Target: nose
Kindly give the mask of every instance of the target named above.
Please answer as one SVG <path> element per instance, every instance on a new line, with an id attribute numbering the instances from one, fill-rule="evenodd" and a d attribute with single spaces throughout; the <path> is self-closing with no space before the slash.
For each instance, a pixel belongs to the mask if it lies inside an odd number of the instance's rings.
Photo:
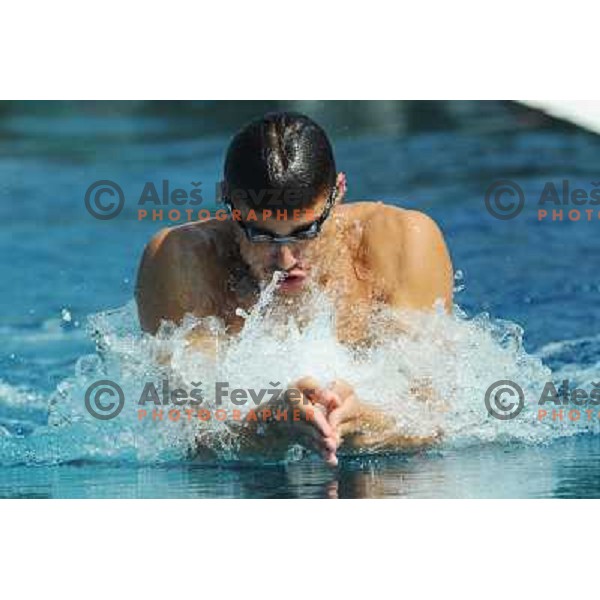
<path id="1" fill-rule="evenodd" d="M 274 261 L 277 268 L 281 270 L 289 270 L 295 265 L 297 261 L 289 245 L 282 244 L 275 247 L 274 252 Z"/>

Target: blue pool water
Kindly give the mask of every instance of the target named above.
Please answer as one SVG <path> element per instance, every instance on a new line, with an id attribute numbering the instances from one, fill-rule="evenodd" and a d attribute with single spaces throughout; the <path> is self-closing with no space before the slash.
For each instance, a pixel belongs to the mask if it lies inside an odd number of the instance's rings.
<path id="1" fill-rule="evenodd" d="M 444 375 L 452 372 L 458 391 L 448 418 L 449 443 L 434 452 L 411 456 L 370 456 L 343 459 L 338 470 L 331 471 L 312 458 L 276 465 L 219 460 L 208 463 L 187 460 L 179 445 L 183 441 L 139 424 L 92 422 L 82 409 L 85 384 L 102 374 L 133 372 L 132 381 L 148 368 L 131 301 L 137 266 L 145 241 L 163 224 L 136 220 L 137 200 L 147 180 L 190 190 L 190 181 L 201 181 L 206 207 L 211 207 L 228 137 L 248 118 L 291 103 L 206 103 L 193 104 L 95 103 L 5 103 L 0 106 L 0 280 L 4 282 L 0 306 L 0 497 L 599 497 L 600 424 L 536 423 L 531 409 L 510 423 L 489 421 L 481 391 L 495 380 L 514 377 L 532 398 L 546 379 L 564 380 L 589 390 L 600 377 L 599 296 L 600 221 L 538 222 L 536 201 L 547 180 L 590 190 L 600 179 L 600 138 L 506 103 L 295 103 L 324 125 L 334 142 L 339 168 L 348 174 L 349 199 L 377 199 L 428 212 L 443 229 L 457 272 L 458 322 L 435 321 L 435 327 L 459 348 L 458 360 L 439 363 Z M 365 366 L 351 362 L 322 329 L 316 329 L 323 375 L 348 371 L 380 393 L 403 381 L 386 375 L 395 360 L 414 366 L 414 355 L 427 362 L 423 346 L 390 346 Z M 120 183 L 127 199 L 123 212 L 113 221 L 94 220 L 84 207 L 84 192 L 92 182 L 105 179 Z M 517 181 L 525 192 L 525 206 L 518 218 L 504 221 L 493 218 L 484 208 L 485 189 L 499 178 Z M 277 369 L 275 341 L 253 339 L 270 370 Z M 248 359 L 248 342 L 232 349 L 227 369 Z M 298 360 L 306 369 L 314 366 L 298 345 Z"/>

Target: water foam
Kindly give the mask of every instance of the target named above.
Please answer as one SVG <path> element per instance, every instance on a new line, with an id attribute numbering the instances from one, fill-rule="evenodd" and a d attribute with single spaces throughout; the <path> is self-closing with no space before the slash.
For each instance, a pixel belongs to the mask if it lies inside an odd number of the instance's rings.
<path id="1" fill-rule="evenodd" d="M 273 297 L 276 280 L 264 289 L 256 306 L 249 314 L 242 313 L 246 323 L 240 335 L 227 339 L 224 325 L 219 320 L 188 317 L 178 326 L 165 323 L 155 337 L 141 333 L 133 301 L 118 309 L 99 313 L 88 318 L 87 330 L 96 343 L 96 353 L 79 357 L 72 376 L 61 382 L 50 398 L 40 399 L 36 393 L 1 384 L 0 407 L 22 405 L 27 397 L 39 409 L 40 401 L 48 404 L 47 422 L 25 431 L 0 423 L 0 464 L 43 464 L 79 461 L 162 462 L 188 460 L 198 433 L 221 459 L 238 459 L 237 444 L 226 423 L 215 422 L 156 422 L 138 419 L 140 393 L 146 380 L 159 382 L 166 377 L 186 388 L 200 381 L 205 392 L 204 408 L 216 407 L 212 391 L 216 381 L 228 381 L 230 388 L 268 389 L 276 382 L 282 387 L 308 374 L 324 384 L 340 378 L 351 383 L 362 400 L 394 416 L 398 430 L 410 435 L 429 435 L 441 429 L 444 438 L 438 450 L 491 442 L 541 443 L 561 436 L 599 429 L 596 421 L 570 423 L 537 420 L 537 400 L 545 382 L 557 378 L 538 356 L 529 355 L 523 348 L 523 329 L 515 323 L 491 318 L 486 312 L 471 318 L 456 305 L 453 315 L 446 315 L 440 306 L 432 315 L 381 309 L 369 320 L 370 336 L 378 341 L 375 345 L 351 348 L 337 341 L 335 311 L 329 298 L 315 290 L 307 303 L 313 310 L 310 319 L 300 325 L 294 317 L 277 309 Z M 85 410 L 84 394 L 92 382 L 103 379 L 117 381 L 124 391 L 126 403 L 119 417 L 109 421 L 97 421 Z M 483 400 L 487 389 L 493 382 L 504 379 L 515 381 L 523 388 L 526 400 L 523 412 L 514 420 L 502 421 L 489 416 Z M 200 326 L 217 340 L 216 360 L 188 346 L 188 335 Z M 411 392 L 417 382 L 432 390 L 427 399 Z M 566 365 L 563 372 L 573 374 L 578 368 Z M 541 354 L 546 358 L 554 347 L 546 346 Z M 399 326 L 406 332 L 398 335 Z"/>

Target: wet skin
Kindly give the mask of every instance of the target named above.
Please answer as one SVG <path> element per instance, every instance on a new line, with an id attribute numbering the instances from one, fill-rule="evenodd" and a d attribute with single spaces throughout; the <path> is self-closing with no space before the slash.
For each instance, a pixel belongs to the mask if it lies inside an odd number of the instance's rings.
<path id="1" fill-rule="evenodd" d="M 159 231 L 147 245 L 139 268 L 136 296 L 141 325 L 146 332 L 155 333 L 163 320 L 179 323 L 188 312 L 198 317 L 217 316 L 223 320 L 230 334 L 240 333 L 244 320 L 235 313 L 238 306 L 249 311 L 257 299 L 260 285 L 270 281 L 276 271 L 283 272 L 284 278 L 277 286 L 277 295 L 288 300 L 287 310 L 302 312 L 304 292 L 311 286 L 317 286 L 328 294 L 335 302 L 338 339 L 344 343 L 368 342 L 366 320 L 372 307 L 384 305 L 402 309 L 430 311 L 440 299 L 447 311 L 451 311 L 453 282 L 452 264 L 442 235 L 436 224 L 425 214 L 375 202 L 355 202 L 344 206 L 342 193 L 317 239 L 288 244 L 249 243 L 237 222 L 230 219 L 195 222 Z M 394 418 L 361 403 L 348 382 L 331 382 L 326 388 L 308 377 L 292 386 L 313 391 L 310 402 L 313 413 L 286 433 L 287 441 L 295 437 L 321 453 L 328 464 L 337 464 L 336 451 L 341 446 L 358 448 L 413 448 L 434 443 L 437 437 L 409 438 L 394 431 Z M 281 235 L 288 235 L 308 223 L 324 209 L 327 193 L 315 199 L 312 213 L 299 218 L 258 220 L 251 225 Z M 209 351 L 214 350 L 214 340 L 204 332 L 198 330 L 190 341 L 198 348 Z M 244 217 L 249 212 L 240 206 Z"/>

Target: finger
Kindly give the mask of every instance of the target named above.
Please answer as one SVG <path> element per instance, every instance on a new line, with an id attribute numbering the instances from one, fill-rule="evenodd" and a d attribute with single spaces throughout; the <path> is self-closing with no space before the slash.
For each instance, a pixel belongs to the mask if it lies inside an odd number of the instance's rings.
<path id="1" fill-rule="evenodd" d="M 333 431 L 328 421 L 324 411 L 312 404 L 305 405 L 301 402 L 297 403 L 288 401 L 290 407 L 294 412 L 292 413 L 294 421 L 298 421 L 301 420 L 311 424 L 325 437 L 329 437 L 332 435 Z"/>
<path id="2" fill-rule="evenodd" d="M 311 444 L 316 445 L 319 451 L 334 451 L 338 448 L 334 437 L 325 437 L 317 430 L 309 424 L 300 422 L 296 424 L 294 428 L 299 435 L 308 440 Z"/>
<path id="3" fill-rule="evenodd" d="M 294 409 L 298 409 L 298 413 L 294 413 L 294 421 L 296 421 L 295 415 L 301 416 L 302 421 L 294 423 L 294 426 L 306 433 L 305 427 L 308 427 L 311 432 L 307 434 L 307 438 L 321 454 L 327 464 L 334 466 L 337 465 L 337 458 L 334 453 L 341 442 L 340 437 L 328 422 L 326 414 L 322 405 L 308 404 L 289 402 Z M 305 378 L 296 384 L 306 392 L 306 385 L 313 385 L 314 381 L 309 378 Z"/>
<path id="4" fill-rule="evenodd" d="M 314 428 L 318 430 L 323 437 L 334 437 L 334 430 L 330 424 L 325 414 L 320 410 L 308 406 L 304 411 L 301 411 L 305 417 L 305 422 L 312 424 Z"/>
<path id="5" fill-rule="evenodd" d="M 311 448 L 320 454 L 320 455 L 327 464 L 333 466 L 337 465 L 336 446 L 335 439 L 319 437 L 317 433 L 314 429 L 305 429 L 301 435 L 305 440 L 307 447 Z"/>
<path id="6" fill-rule="evenodd" d="M 335 393 L 329 390 L 323 389 L 319 389 L 310 399 L 312 405 L 321 410 L 327 414 L 342 404 L 341 398 Z"/>
<path id="7" fill-rule="evenodd" d="M 322 439 L 314 429 L 302 424 L 296 431 L 299 437 L 299 440 L 302 445 L 319 454 L 326 464 L 330 466 L 335 466 L 338 464 L 335 447 L 335 442 L 330 439 Z"/>
<path id="8" fill-rule="evenodd" d="M 338 464 L 336 452 L 340 440 L 331 429 L 333 435 L 325 436 L 322 429 L 315 427 L 315 422 L 309 419 L 293 423 L 293 428 L 303 441 L 305 446 L 319 453 L 327 465 L 334 467 Z M 305 413 L 306 417 L 309 411 L 319 414 L 319 418 L 325 419 L 323 425 L 328 426 L 325 415 L 320 411 L 310 408 Z"/>
<path id="9" fill-rule="evenodd" d="M 319 404 L 323 405 L 328 413 L 340 407 L 343 402 L 339 394 L 331 390 L 323 390 L 319 395 L 317 400 Z"/>
<path id="10" fill-rule="evenodd" d="M 341 438 L 333 432 L 333 434 L 329 436 L 325 436 L 319 431 L 307 424 L 302 424 L 300 428 L 306 435 L 310 436 L 312 440 L 319 444 L 320 449 L 328 451 L 335 452 L 339 446 L 341 441 Z"/>
<path id="11" fill-rule="evenodd" d="M 307 397 L 311 401 L 321 388 L 321 386 L 318 381 L 314 378 L 309 376 L 305 376 L 300 379 L 292 386 L 300 391 L 302 395 Z"/>
<path id="12" fill-rule="evenodd" d="M 331 452 L 327 454 L 327 455 L 323 457 L 327 465 L 334 467 L 338 465 L 338 460 L 336 455 L 335 452 Z"/>

